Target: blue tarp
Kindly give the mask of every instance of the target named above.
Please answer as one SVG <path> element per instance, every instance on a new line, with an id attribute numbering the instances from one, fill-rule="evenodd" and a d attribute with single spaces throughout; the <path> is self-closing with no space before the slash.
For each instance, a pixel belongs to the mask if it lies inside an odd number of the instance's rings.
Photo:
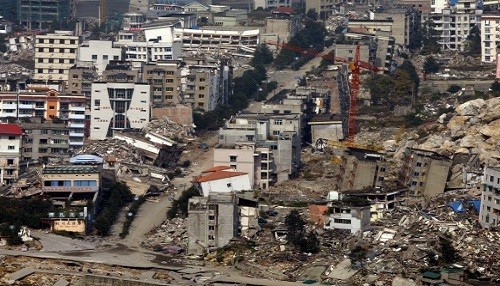
<path id="1" fill-rule="evenodd" d="M 449 2 L 451 6 L 455 6 L 458 2 L 458 0 L 450 0 Z"/>
<path id="2" fill-rule="evenodd" d="M 471 204 L 472 204 L 477 212 L 479 213 L 480 212 L 481 200 L 477 199 L 478 200 L 471 200 L 467 202 Z"/>
<path id="3" fill-rule="evenodd" d="M 450 203 L 450 207 L 456 212 L 458 213 L 465 212 L 466 210 L 463 205 L 462 202 L 458 201 L 453 201 L 455 202 Z"/>

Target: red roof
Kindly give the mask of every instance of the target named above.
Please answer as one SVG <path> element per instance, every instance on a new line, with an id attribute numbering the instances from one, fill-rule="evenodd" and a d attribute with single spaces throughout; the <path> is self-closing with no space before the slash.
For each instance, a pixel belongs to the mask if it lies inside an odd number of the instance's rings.
<path id="1" fill-rule="evenodd" d="M 215 172 L 223 170 L 226 170 L 232 168 L 229 166 L 215 166 L 213 167 L 208 169 L 202 172 L 204 173 L 208 173 Z"/>
<path id="2" fill-rule="evenodd" d="M 0 134 L 9 135 L 22 135 L 23 133 L 22 129 L 21 128 L 18 124 L 8 124 L 0 123 Z"/>
<path id="3" fill-rule="evenodd" d="M 295 10 L 293 8 L 289 7 L 278 7 L 276 8 L 271 12 L 276 13 L 280 13 L 291 14 L 295 14 Z"/>
<path id="4" fill-rule="evenodd" d="M 208 175 L 201 176 L 194 178 L 193 182 L 201 183 L 203 182 L 219 180 L 234 177 L 243 175 L 247 175 L 248 174 L 243 172 L 229 171 L 215 171 L 217 172 L 213 172 L 206 174 Z"/>

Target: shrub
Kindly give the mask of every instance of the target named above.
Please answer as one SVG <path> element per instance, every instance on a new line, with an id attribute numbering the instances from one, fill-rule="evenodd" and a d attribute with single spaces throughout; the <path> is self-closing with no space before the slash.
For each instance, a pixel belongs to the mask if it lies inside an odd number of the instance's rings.
<path id="1" fill-rule="evenodd" d="M 461 90 L 462 88 L 460 86 L 452 84 L 453 85 L 450 85 L 448 89 L 446 90 L 451 93 L 455 93 Z"/>

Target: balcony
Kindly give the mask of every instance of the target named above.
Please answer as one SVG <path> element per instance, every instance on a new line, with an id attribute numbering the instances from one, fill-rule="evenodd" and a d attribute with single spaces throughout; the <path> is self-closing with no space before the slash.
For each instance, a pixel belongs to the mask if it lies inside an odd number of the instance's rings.
<path id="1" fill-rule="evenodd" d="M 34 104 L 19 104 L 19 109 L 32 109 L 34 108 Z"/>
<path id="2" fill-rule="evenodd" d="M 83 146 L 84 144 L 84 142 L 82 141 L 74 141 L 70 140 L 69 143 L 70 146 Z M 82 136 L 83 138 L 83 135 Z"/>
<path id="3" fill-rule="evenodd" d="M 83 120 L 85 119 L 85 114 L 69 114 L 68 118 L 70 119 L 74 119 Z"/>
<path id="4" fill-rule="evenodd" d="M 85 111 L 85 107 L 83 106 L 76 106 L 70 105 L 69 108 L 70 111 L 80 111 L 84 112 Z"/>
<path id="5" fill-rule="evenodd" d="M 81 132 L 70 132 L 69 135 L 71 137 L 84 137 L 84 135 L 83 131 Z M 71 145 L 71 140 L 70 143 Z"/>
<path id="6" fill-rule="evenodd" d="M 5 110 L 6 109 L 17 109 L 17 104 L 2 104 L 2 108 Z"/>
<path id="7" fill-rule="evenodd" d="M 83 123 L 76 123 L 70 122 L 69 125 L 70 128 L 84 128 L 85 126 L 85 124 Z M 71 137 L 71 132 L 70 135 Z"/>

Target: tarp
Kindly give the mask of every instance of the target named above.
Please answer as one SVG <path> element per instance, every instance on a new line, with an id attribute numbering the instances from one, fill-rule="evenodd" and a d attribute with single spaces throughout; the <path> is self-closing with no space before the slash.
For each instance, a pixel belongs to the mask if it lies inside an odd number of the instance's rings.
<path id="1" fill-rule="evenodd" d="M 472 204 L 477 212 L 479 213 L 480 212 L 481 200 L 477 199 L 478 200 L 471 200 L 467 202 L 471 204 Z"/>
<path id="2" fill-rule="evenodd" d="M 455 202 L 450 203 L 450 207 L 452 208 L 454 212 L 459 213 L 464 212 L 466 211 L 462 203 L 463 202 L 457 201 L 453 201 Z"/>
<path id="3" fill-rule="evenodd" d="M 70 158 L 70 163 L 75 164 L 91 164 L 96 163 L 94 164 L 99 164 L 103 162 L 103 158 L 101 158 L 101 157 L 89 154 L 84 154 L 80 155 L 77 155 Z"/>

